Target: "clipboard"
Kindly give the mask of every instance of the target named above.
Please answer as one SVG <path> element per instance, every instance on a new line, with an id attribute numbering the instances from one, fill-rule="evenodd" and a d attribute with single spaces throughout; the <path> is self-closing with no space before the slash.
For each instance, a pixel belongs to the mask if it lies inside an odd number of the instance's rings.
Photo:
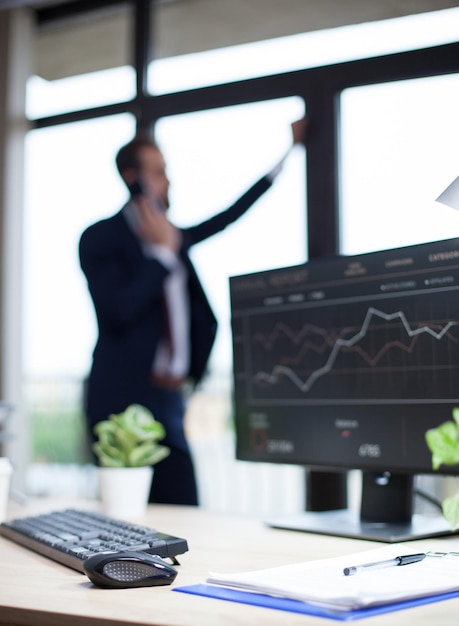
<path id="1" fill-rule="evenodd" d="M 261 594 L 230 589 L 202 583 L 193 585 L 172 588 L 173 591 L 211 598 L 283 611 L 290 612 L 343 621 L 352 621 L 442 601 L 459 597 L 459 591 L 452 592 L 371 607 L 355 610 L 339 611 L 299 601 L 275 597 Z"/>

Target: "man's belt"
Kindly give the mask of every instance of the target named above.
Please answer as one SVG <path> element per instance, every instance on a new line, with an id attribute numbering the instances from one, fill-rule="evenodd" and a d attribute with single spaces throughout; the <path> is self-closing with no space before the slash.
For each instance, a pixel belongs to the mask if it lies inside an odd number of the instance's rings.
<path id="1" fill-rule="evenodd" d="M 151 378 L 153 384 L 158 387 L 174 390 L 180 390 L 183 386 L 185 382 L 185 378 L 181 377 L 176 377 L 169 375 L 163 375 L 153 374 Z"/>

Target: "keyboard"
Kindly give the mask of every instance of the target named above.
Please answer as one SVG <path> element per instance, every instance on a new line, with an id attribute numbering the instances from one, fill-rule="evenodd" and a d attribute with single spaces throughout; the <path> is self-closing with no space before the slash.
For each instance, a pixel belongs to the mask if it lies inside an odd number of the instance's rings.
<path id="1" fill-rule="evenodd" d="M 0 524 L 0 535 L 64 565 L 84 573 L 83 564 L 86 559 L 95 554 L 128 551 L 140 551 L 170 559 L 177 565 L 176 556 L 188 551 L 187 540 L 156 531 L 152 528 L 116 519 L 97 513 L 73 509 L 66 509 L 45 514 L 16 519 Z"/>

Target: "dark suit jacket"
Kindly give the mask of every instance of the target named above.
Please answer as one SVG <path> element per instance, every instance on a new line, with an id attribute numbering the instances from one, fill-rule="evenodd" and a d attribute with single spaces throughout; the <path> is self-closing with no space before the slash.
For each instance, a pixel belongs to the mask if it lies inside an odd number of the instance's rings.
<path id="1" fill-rule="evenodd" d="M 90 424 L 107 418 L 110 413 L 123 411 L 130 403 L 149 404 L 147 399 L 151 389 L 151 369 L 158 344 L 166 329 L 161 302 L 163 282 L 169 272 L 157 259 L 145 257 L 140 242 L 128 225 L 124 215 L 120 212 L 113 216 L 93 224 L 82 234 L 79 247 L 80 261 L 95 308 L 99 334 L 93 355 L 93 362 L 88 381 L 86 408 Z M 196 384 L 202 378 L 215 338 L 217 323 L 188 254 L 190 247 L 219 232 L 239 218 L 272 185 L 269 179 L 263 177 L 229 208 L 206 221 L 190 228 L 182 229 L 182 244 L 180 256 L 187 269 L 191 320 L 190 325 L 191 359 L 189 376 Z"/>

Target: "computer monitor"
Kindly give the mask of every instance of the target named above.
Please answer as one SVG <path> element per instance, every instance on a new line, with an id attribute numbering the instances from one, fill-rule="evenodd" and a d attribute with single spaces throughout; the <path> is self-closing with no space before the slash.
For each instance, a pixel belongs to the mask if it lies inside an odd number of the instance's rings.
<path id="1" fill-rule="evenodd" d="M 433 473 L 430 452 L 425 441 L 426 430 L 452 418 L 452 408 L 459 405 L 459 239 L 454 239 L 352 256 L 317 259 L 305 264 L 230 278 L 236 441 L 236 456 L 239 460 L 301 465 L 311 470 L 362 471 L 362 500 L 360 512 L 343 511 L 305 512 L 297 516 L 267 520 L 271 526 L 392 542 L 451 533 L 440 512 L 432 516 L 413 514 L 413 479 L 416 475 Z M 445 467 L 444 472 L 459 475 L 459 467 Z"/>

